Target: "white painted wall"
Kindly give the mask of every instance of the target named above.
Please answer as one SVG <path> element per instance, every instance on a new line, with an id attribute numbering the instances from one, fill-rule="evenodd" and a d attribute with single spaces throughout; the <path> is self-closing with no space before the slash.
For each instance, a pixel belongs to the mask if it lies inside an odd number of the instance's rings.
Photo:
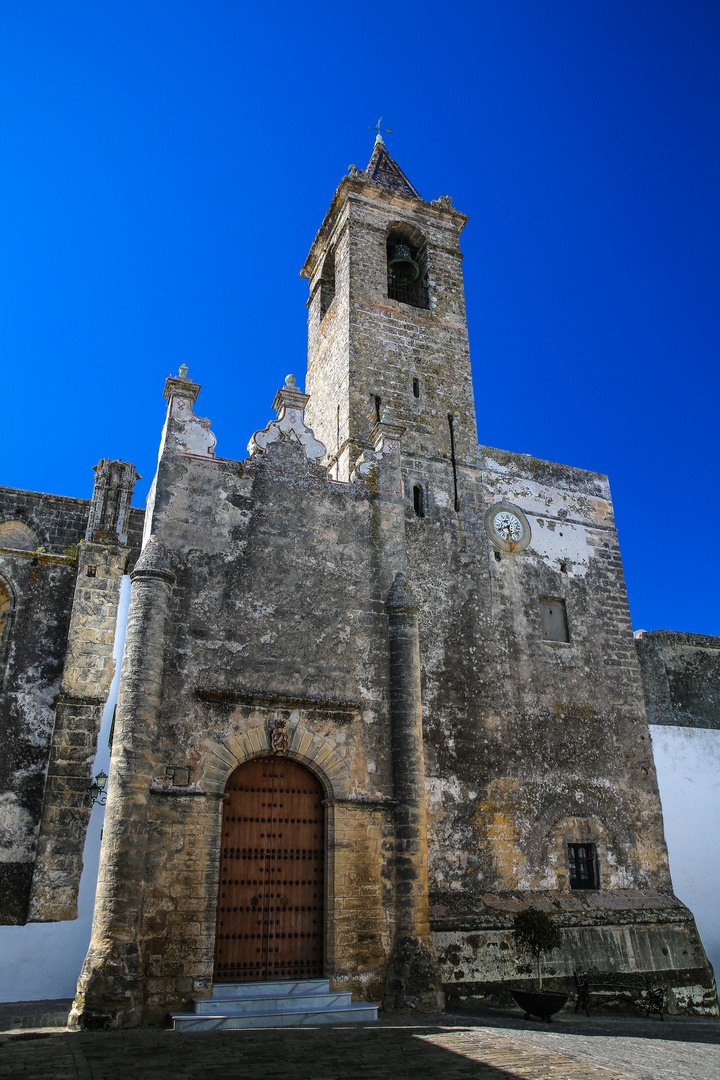
<path id="1" fill-rule="evenodd" d="M 665 832 L 674 892 L 694 913 L 702 941 L 717 978 L 720 974 L 720 730 L 698 729 L 678 726 L 652 725 L 650 730 L 663 810 Z"/>
<path id="2" fill-rule="evenodd" d="M 77 981 L 89 944 L 99 862 L 101 832 L 105 808 L 95 804 L 90 820 L 84 852 L 84 864 L 79 893 L 78 918 L 71 922 L 33 923 L 22 926 L 0 926 L 0 1001 L 25 1001 L 74 997 Z M 130 590 L 130 577 L 122 578 L 113 655 L 117 666 L 103 714 L 97 754 L 93 768 L 93 776 L 101 769 L 109 771 L 108 741 L 114 708 L 117 700 Z"/>

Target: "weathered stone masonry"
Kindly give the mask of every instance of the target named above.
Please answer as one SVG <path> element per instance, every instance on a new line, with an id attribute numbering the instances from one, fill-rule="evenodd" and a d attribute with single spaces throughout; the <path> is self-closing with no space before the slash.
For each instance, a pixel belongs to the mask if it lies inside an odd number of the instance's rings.
<path id="1" fill-rule="evenodd" d="M 436 1009 L 444 1000 L 471 995 L 503 1002 L 508 983 L 532 977 L 509 937 L 511 914 L 530 902 L 553 912 L 563 928 L 563 948 L 550 959 L 548 981 L 563 986 L 578 965 L 645 971 L 667 987 L 671 1011 L 717 1012 L 714 982 L 690 912 L 673 896 L 642 690 L 607 479 L 601 475 L 478 445 L 464 304 L 459 236 L 467 220 L 446 198 L 424 202 L 379 141 L 367 170 L 352 170 L 339 186 L 303 269 L 310 286 L 307 393 L 289 376 L 272 403 L 278 417 L 253 434 L 243 462 L 217 457 L 210 422 L 194 413 L 199 387 L 184 368 L 166 383 L 167 416 L 145 517 L 143 551 L 135 566 L 114 738 L 93 933 L 71 1018 L 77 1026 L 122 1026 L 163 1021 L 168 1011 L 212 990 L 226 787 L 238 764 L 275 753 L 299 761 L 321 781 L 325 814 L 323 969 L 334 985 L 393 1008 Z M 67 660 L 58 644 L 53 677 L 60 690 L 32 894 L 33 918 L 65 918 L 73 913 L 84 831 L 81 790 L 111 671 L 110 622 L 120 574 L 134 566 L 133 543 L 118 532 L 133 474 L 121 463 L 105 463 L 96 486 L 97 515 L 77 565 L 62 561 Z M 418 261 L 420 291 L 389 296 L 389 252 L 402 241 Z M 575 889 L 570 846 L 584 845 L 593 851 L 594 888 Z M 251 941 L 257 925 L 254 907 L 229 928 Z M 250 863 L 238 852 L 238 875 Z"/>
<path id="2" fill-rule="evenodd" d="M 508 932 L 513 911 L 530 901 L 555 912 L 565 929 L 564 946 L 549 975 L 563 981 L 579 963 L 651 971 L 668 986 L 672 1008 L 714 1010 L 714 985 L 690 914 L 672 894 L 642 692 L 607 481 L 603 476 L 480 446 L 476 441 L 458 237 L 466 219 L 445 199 L 425 204 L 410 187 L 383 184 L 381 145 L 365 174 L 354 171 L 341 183 L 302 272 L 310 279 L 308 395 L 289 377 L 273 403 L 279 417 L 251 438 L 249 461 L 215 458 L 213 434 L 192 410 L 199 390 L 184 370 L 167 384 L 168 416 L 146 518 L 147 551 L 164 549 L 174 580 L 163 630 L 133 624 L 132 636 L 155 641 L 163 671 L 131 784 L 125 757 L 113 755 L 101 878 L 94 932 L 73 1015 L 83 1025 L 155 1021 L 188 996 L 210 992 L 223 794 L 229 774 L 244 760 L 271 752 L 277 723 L 289 732 L 288 753 L 313 770 L 325 786 L 327 813 L 325 970 L 335 983 L 394 1007 L 435 1008 L 445 994 L 499 996 L 518 968 Z M 387 296 L 386 239 L 405 235 L 427 264 L 429 307 L 412 306 Z M 597 888 L 582 892 L 570 888 L 569 844 L 591 844 L 596 854 Z M 493 529 L 498 506 L 509 510 L 525 531 L 522 545 L 503 541 Z M 543 604 L 561 608 L 567 632 L 555 640 L 544 631 Z M 136 744 L 137 719 L 130 705 L 118 710 L 122 746 Z M 133 821 L 142 839 L 142 858 L 121 847 Z M 132 687 L 138 673 L 127 649 L 122 681 Z"/>
<path id="3" fill-rule="evenodd" d="M 690 728 L 720 728 L 720 638 L 716 636 L 658 630 L 637 632 L 635 641 L 647 707 L 648 724 L 677 725 Z"/>
<path id="4" fill-rule="evenodd" d="M 4 923 L 76 918 L 83 849 L 90 810 L 86 798 L 103 708 L 114 672 L 112 653 L 120 578 L 139 550 L 143 512 L 128 508 L 136 471 L 123 463 L 102 461 L 96 468 L 96 485 L 93 502 L 0 488 L 0 592 L 12 597 L 12 605 L 3 620 L 0 699 L 0 728 L 6 749 L 0 767 L 0 915 Z M 90 510 L 99 513 L 106 501 L 103 492 L 114 498 L 115 485 L 106 483 L 108 471 L 121 469 L 125 495 L 120 535 L 115 528 L 118 510 L 105 517 L 103 534 L 89 533 Z"/>

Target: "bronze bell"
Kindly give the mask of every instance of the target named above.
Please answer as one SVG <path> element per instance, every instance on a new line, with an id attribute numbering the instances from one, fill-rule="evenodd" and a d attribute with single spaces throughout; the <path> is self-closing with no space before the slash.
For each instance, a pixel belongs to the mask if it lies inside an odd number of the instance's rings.
<path id="1" fill-rule="evenodd" d="M 415 282 L 418 278 L 420 274 L 420 266 L 413 260 L 410 247 L 403 242 L 395 244 L 391 259 L 388 262 L 388 269 L 393 275 L 398 282 Z"/>

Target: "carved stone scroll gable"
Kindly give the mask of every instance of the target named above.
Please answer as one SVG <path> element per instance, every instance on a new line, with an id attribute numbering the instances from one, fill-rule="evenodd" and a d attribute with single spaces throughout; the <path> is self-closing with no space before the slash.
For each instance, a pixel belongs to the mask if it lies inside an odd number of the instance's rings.
<path id="1" fill-rule="evenodd" d="M 350 477 L 351 481 L 362 480 L 367 480 L 373 473 L 381 459 L 382 455 L 374 452 L 365 450 L 358 458 L 351 472 Z"/>
<path id="2" fill-rule="evenodd" d="M 310 397 L 296 389 L 294 376 L 288 375 L 284 386 L 277 393 L 273 406 L 278 412 L 277 420 L 272 421 L 262 430 L 254 433 L 248 445 L 248 453 L 252 456 L 260 454 L 265 455 L 269 446 L 283 438 L 299 443 L 303 448 L 309 461 L 318 463 L 326 456 L 326 446 L 315 438 L 313 432 L 304 422 L 304 409 Z"/>
<path id="3" fill-rule="evenodd" d="M 399 458 L 401 439 L 406 429 L 402 426 L 395 423 L 390 410 L 386 407 L 383 412 L 381 420 L 377 423 L 370 434 L 374 447 L 374 451 L 365 450 L 357 460 L 351 472 L 351 481 L 361 481 L 370 479 L 385 459 Z"/>
<path id="4" fill-rule="evenodd" d="M 193 406 L 201 387 L 187 378 L 187 367 L 183 364 L 178 377 L 169 377 L 166 382 L 164 395 L 168 402 L 168 410 L 161 452 L 166 452 L 204 457 L 215 457 L 216 436 L 210 430 L 211 419 L 197 416 L 194 412 Z"/>

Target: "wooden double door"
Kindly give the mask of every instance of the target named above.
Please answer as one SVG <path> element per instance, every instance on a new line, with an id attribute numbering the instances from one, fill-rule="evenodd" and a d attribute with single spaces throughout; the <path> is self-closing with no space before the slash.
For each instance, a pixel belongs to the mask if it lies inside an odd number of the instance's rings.
<path id="1" fill-rule="evenodd" d="M 275 755 L 252 760 L 238 767 L 228 780 L 224 805 L 214 973 L 215 982 L 259 981 L 315 977 L 323 975 L 324 825 L 323 787 L 308 769 L 291 759 Z"/>

